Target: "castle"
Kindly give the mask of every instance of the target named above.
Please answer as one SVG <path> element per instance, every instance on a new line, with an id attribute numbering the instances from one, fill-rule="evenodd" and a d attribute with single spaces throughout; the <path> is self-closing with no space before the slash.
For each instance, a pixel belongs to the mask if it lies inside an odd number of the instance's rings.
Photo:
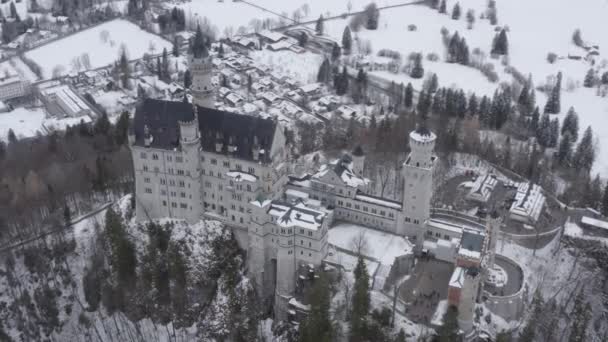
<path id="1" fill-rule="evenodd" d="M 319 266 L 328 254 L 328 231 L 335 220 L 351 222 L 392 233 L 409 238 L 419 251 L 423 249 L 426 236 L 451 239 L 454 229 L 429 224 L 434 169 L 437 161 L 434 151 L 436 136 L 423 126 L 409 134 L 410 153 L 404 162 L 401 171 L 403 194 L 399 201 L 373 196 L 367 193 L 370 181 L 363 176 L 365 157 L 361 147 L 313 173 L 294 174 L 295 164 L 290 156 L 283 128 L 273 120 L 236 114 L 213 109 L 213 92 L 211 59 L 205 50 L 193 54 L 191 59 L 193 103 L 146 99 L 137 109 L 129 138 L 135 174 L 136 212 L 138 219 L 145 220 L 168 217 L 194 222 L 204 218 L 220 220 L 233 230 L 241 247 L 247 251 L 247 269 L 265 303 L 273 305 L 278 318 L 284 318 L 296 286 L 297 270 L 300 264 Z"/>

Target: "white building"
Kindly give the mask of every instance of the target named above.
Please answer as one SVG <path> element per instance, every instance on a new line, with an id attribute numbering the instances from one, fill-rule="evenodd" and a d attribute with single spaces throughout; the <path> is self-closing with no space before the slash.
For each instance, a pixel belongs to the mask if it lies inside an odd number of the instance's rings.
<path id="1" fill-rule="evenodd" d="M 23 79 L 18 75 L 7 75 L 7 76 L 0 78 L 0 101 L 8 100 L 26 95 L 29 89 L 29 82 Z"/>
<path id="2" fill-rule="evenodd" d="M 422 126 L 409 135 L 411 151 L 402 167 L 403 197 L 398 201 L 367 195 L 369 181 L 363 177 L 365 156 L 360 148 L 312 174 L 288 177 L 295 164 L 291 162 L 282 126 L 275 121 L 258 116 L 239 115 L 210 108 L 214 94 L 211 82 L 211 64 L 208 58 L 190 58 L 194 65 L 192 91 L 194 104 L 148 99 L 136 110 L 132 131 L 129 136 L 135 175 L 136 214 L 138 219 L 145 220 L 169 217 L 195 222 L 202 218 L 219 220 L 232 229 L 241 247 L 248 251 L 248 269 L 264 302 L 274 306 L 277 319 L 285 318 L 286 309 L 294 294 L 298 267 L 303 264 L 319 267 L 327 254 L 327 232 L 334 219 L 358 223 L 410 238 L 421 249 L 429 217 L 434 165 L 437 159 L 433 153 L 436 136 Z"/>

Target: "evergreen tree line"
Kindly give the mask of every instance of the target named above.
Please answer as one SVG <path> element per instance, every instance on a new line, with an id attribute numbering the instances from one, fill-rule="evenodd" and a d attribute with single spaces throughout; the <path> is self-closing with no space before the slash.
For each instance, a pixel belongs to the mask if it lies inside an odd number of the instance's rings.
<path id="1" fill-rule="evenodd" d="M 458 63 L 464 65 L 469 65 L 469 50 L 468 46 L 464 37 L 461 38 L 457 32 L 455 32 L 450 39 L 448 45 L 448 54 L 447 61 L 451 63 Z"/>
<path id="2" fill-rule="evenodd" d="M 160 30 L 163 34 L 169 33 L 178 32 L 186 30 L 186 18 L 184 10 L 173 6 L 173 9 L 164 13 L 159 15 L 157 19 Z"/>

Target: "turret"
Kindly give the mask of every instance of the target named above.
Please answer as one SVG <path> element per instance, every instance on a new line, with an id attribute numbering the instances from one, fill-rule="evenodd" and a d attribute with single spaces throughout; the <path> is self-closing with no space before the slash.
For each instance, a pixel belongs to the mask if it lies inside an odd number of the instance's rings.
<path id="1" fill-rule="evenodd" d="M 193 104 L 194 114 L 194 119 L 190 121 L 179 121 L 180 135 L 180 144 L 184 145 L 185 144 L 189 144 L 198 143 L 199 139 L 199 132 L 198 121 L 197 106 Z"/>
<path id="2" fill-rule="evenodd" d="M 360 145 L 356 147 L 352 153 L 353 170 L 356 175 L 362 176 L 364 168 L 365 158 L 365 156 L 363 150 Z"/>
<path id="3" fill-rule="evenodd" d="M 213 108 L 214 106 L 214 87 L 212 83 L 212 68 L 213 70 L 212 58 L 209 54 L 206 41 L 199 26 L 192 42 L 189 60 L 189 66 L 192 77 L 191 92 L 193 99 L 193 103 L 202 107 Z"/>

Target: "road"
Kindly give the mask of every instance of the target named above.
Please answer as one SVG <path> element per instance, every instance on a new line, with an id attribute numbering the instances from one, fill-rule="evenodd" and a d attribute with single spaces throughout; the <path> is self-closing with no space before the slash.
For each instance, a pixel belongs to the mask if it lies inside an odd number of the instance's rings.
<path id="1" fill-rule="evenodd" d="M 0 254 L 11 251 L 11 250 L 32 242 L 46 237 L 53 234 L 60 233 L 66 231 L 76 224 L 97 214 L 111 206 L 115 202 L 109 202 L 75 219 L 68 225 L 63 226 L 59 228 L 51 229 L 51 225 L 42 230 L 50 229 L 49 230 L 30 238 L 16 242 L 12 242 L 4 245 L 0 247 Z"/>

